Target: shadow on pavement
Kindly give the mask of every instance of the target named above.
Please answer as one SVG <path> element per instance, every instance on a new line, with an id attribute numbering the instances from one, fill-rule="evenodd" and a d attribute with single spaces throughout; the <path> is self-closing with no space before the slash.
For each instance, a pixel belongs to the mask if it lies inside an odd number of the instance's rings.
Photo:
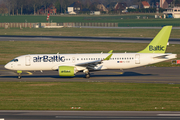
<path id="1" fill-rule="evenodd" d="M 153 74 L 143 74 L 135 72 L 125 72 L 122 74 L 111 74 L 113 75 L 109 74 L 108 75 L 104 74 L 99 74 L 93 73 L 89 74 L 91 75 L 91 78 L 100 77 L 126 77 L 141 76 L 156 76 Z M 85 76 L 85 75 L 81 73 L 82 74 L 78 74 L 73 77 L 62 77 L 58 75 L 42 75 L 44 74 L 40 75 L 22 75 L 22 78 L 84 78 Z M 0 76 L 0 78 L 17 78 L 17 76 L 12 75 L 10 76 Z"/>

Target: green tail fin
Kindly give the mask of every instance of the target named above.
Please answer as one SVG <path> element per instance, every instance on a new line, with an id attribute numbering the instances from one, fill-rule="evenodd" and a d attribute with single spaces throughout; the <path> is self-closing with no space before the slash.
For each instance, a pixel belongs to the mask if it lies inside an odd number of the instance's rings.
<path id="1" fill-rule="evenodd" d="M 173 26 L 166 26 L 161 29 L 161 30 L 151 42 L 145 49 L 137 53 L 165 53 L 167 45 L 170 35 L 172 27 Z"/>

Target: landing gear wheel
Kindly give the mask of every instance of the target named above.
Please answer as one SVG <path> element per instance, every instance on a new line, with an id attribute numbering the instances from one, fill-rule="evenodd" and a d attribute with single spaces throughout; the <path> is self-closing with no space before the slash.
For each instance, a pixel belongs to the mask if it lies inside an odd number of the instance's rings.
<path id="1" fill-rule="evenodd" d="M 18 79 L 21 79 L 21 74 L 18 74 Z"/>
<path id="2" fill-rule="evenodd" d="M 86 78 L 90 78 L 90 73 L 88 73 L 86 74 L 85 75 Z"/>

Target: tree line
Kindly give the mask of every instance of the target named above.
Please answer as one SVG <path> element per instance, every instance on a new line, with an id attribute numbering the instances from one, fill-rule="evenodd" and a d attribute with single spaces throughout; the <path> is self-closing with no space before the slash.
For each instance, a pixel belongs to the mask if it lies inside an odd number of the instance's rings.
<path id="1" fill-rule="evenodd" d="M 137 5 L 138 5 L 142 2 L 140 1 L 146 1 L 144 0 L 0 0 L 1 5 L 0 8 L 1 11 L 0 11 L 2 14 L 3 8 L 6 8 L 8 12 L 9 16 L 10 14 L 12 15 L 17 14 L 15 15 L 24 14 L 36 14 L 37 10 L 43 7 L 44 7 L 46 12 L 47 6 L 48 8 L 51 4 L 55 6 L 57 10 L 57 13 L 65 13 L 68 6 L 69 6 L 74 2 L 75 2 L 79 1 L 82 5 L 83 8 L 89 8 L 89 7 L 92 3 L 97 2 L 104 4 L 105 6 L 112 2 L 125 2 L 128 6 L 136 4 Z M 159 0 L 145 0 L 147 1 L 151 4 L 156 4 L 154 3 L 159 2 Z M 173 1 L 177 4 L 180 4 L 180 0 L 175 0 Z"/>

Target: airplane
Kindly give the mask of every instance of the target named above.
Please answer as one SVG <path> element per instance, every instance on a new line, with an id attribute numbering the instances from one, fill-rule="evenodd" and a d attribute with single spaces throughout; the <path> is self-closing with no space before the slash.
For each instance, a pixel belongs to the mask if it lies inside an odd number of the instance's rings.
<path id="1" fill-rule="evenodd" d="M 5 68 L 10 70 L 17 71 L 18 76 L 19 80 L 21 77 L 21 73 L 24 71 L 38 71 L 53 70 L 58 71 L 59 76 L 71 77 L 76 75 L 76 73 L 81 72 L 85 73 L 85 78 L 89 78 L 90 76 L 90 72 L 92 71 L 96 71 L 110 69 L 120 69 L 120 70 L 133 68 L 152 64 L 172 59 L 177 58 L 177 54 L 167 53 L 165 53 L 172 27 L 173 26 L 166 26 L 161 29 L 161 30 L 149 44 L 145 49 L 136 53 L 113 53 L 113 50 L 111 50 L 107 53 L 100 53 L 78 54 L 58 54 L 60 53 L 54 54 L 35 54 L 23 55 L 15 58 L 4 66 Z"/>

